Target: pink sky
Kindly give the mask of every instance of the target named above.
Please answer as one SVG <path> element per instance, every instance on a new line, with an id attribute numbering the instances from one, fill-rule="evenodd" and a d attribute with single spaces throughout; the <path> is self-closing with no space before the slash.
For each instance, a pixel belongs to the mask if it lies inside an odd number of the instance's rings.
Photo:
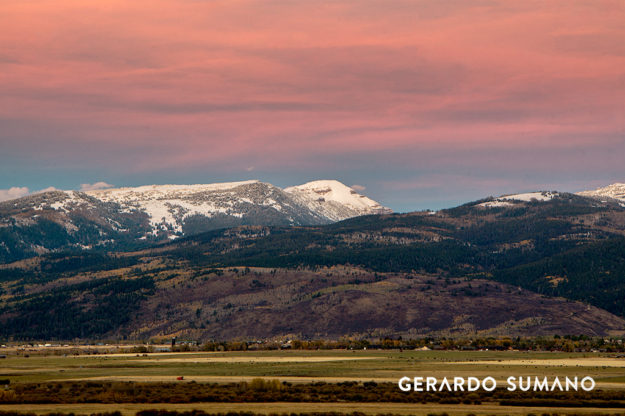
<path id="1" fill-rule="evenodd" d="M 120 185 L 183 179 L 189 182 L 205 182 L 207 177 L 238 178 L 246 175 L 262 179 L 336 177 L 341 180 L 365 182 L 375 194 L 387 196 L 382 189 L 413 189 L 415 202 L 424 186 L 444 188 L 461 176 L 475 192 L 495 192 L 500 189 L 558 185 L 576 187 L 625 178 L 625 1 L 232 1 L 185 0 L 173 1 L 30 1 L 3 2 L 0 6 L 0 160 L 0 187 L 72 186 L 102 180 Z M 53 183 L 45 183 L 31 172 L 42 167 Z"/>

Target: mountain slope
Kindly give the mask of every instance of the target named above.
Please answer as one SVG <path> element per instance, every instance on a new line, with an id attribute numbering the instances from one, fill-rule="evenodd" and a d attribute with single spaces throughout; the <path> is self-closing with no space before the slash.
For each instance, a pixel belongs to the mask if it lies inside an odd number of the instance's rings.
<path id="1" fill-rule="evenodd" d="M 319 213 L 332 221 L 340 221 L 349 218 L 363 215 L 392 213 L 392 211 L 367 197 L 359 194 L 354 190 L 335 180 L 319 180 L 297 186 L 285 188 L 284 191 L 292 195 L 299 201 L 315 212 Z"/>
<path id="2" fill-rule="evenodd" d="M 593 190 L 579 192 L 578 195 L 589 197 L 597 199 L 613 199 L 625 203 L 625 183 L 616 183 L 611 185 Z"/>
<path id="3" fill-rule="evenodd" d="M 6 293 L 0 305 L 0 337 L 9 335 L 15 339 L 129 338 L 134 339 L 175 336 L 205 341 L 230 339 L 247 340 L 289 337 L 337 339 L 346 336 L 361 338 L 435 336 L 485 336 L 490 335 L 531 336 L 557 334 L 618 335 L 625 329 L 625 320 L 598 308 L 560 298 L 550 298 L 516 287 L 483 279 L 452 279 L 434 275 L 407 273 L 378 273 L 352 267 L 331 267 L 315 271 L 261 268 L 196 268 L 192 263 L 166 261 L 157 254 L 145 255 L 127 260 L 95 258 L 81 262 L 70 258 L 56 258 L 50 264 L 57 267 L 51 280 L 36 272 L 23 277 L 2 275 Z M 90 267 L 99 261 L 106 263 L 106 269 Z"/>
<path id="4" fill-rule="evenodd" d="M 289 229 L 273 229 L 247 236 L 242 231 L 231 237 L 211 233 L 184 240 L 163 249 L 167 258 L 188 260 L 197 267 L 215 267 L 248 266 L 286 268 L 310 268 L 352 265 L 376 272 L 417 272 L 452 278 L 485 278 L 519 286 L 542 294 L 584 301 L 625 317 L 625 256 L 625 209 L 617 203 L 606 203 L 572 194 L 560 193 L 550 199 L 511 200 L 511 205 L 500 207 L 485 207 L 484 202 L 494 202 L 495 198 L 477 201 L 449 210 L 355 218 L 322 227 Z"/>
<path id="5" fill-rule="evenodd" d="M 153 296 L 146 301 L 126 327 L 132 338 L 169 335 L 206 339 L 261 339 L 293 335 L 300 338 L 384 337 L 504 335 L 533 336 L 551 334 L 576 334 L 599 335 L 616 334 L 625 330 L 625 320 L 600 309 L 561 298 L 547 298 L 532 292 L 484 280 L 444 279 L 426 275 L 374 273 L 355 268 L 333 267 L 315 272 L 256 268 L 205 274 L 190 281 L 183 272 L 165 284 L 157 283 Z"/>
<path id="6" fill-rule="evenodd" d="M 146 244 L 167 238 L 173 239 L 216 229 L 250 225 L 293 226 L 326 224 L 355 216 L 390 211 L 337 181 L 324 181 L 323 185 L 334 195 L 348 194 L 349 198 L 335 198 L 322 201 L 312 199 L 305 191 L 295 190 L 286 191 L 272 185 L 256 181 L 189 185 L 155 185 L 83 192 L 73 191 L 56 191 L 43 193 L 0 203 L 0 262 L 14 261 L 26 257 L 63 250 L 87 250 L 105 246 L 113 250 Z M 312 182 L 302 187 L 318 189 L 319 183 Z"/>
<path id="7" fill-rule="evenodd" d="M 0 263 L 62 250 L 87 250 L 113 245 L 118 249 L 128 248 L 151 231 L 146 214 L 142 212 L 121 210 L 117 204 L 100 201 L 82 192 L 70 191 L 51 191 L 8 201 L 0 202 Z"/>
<path id="8" fill-rule="evenodd" d="M 505 335 L 569 334 L 603 335 L 621 333 L 625 328 L 625 207 L 615 200 L 604 201 L 563 192 L 540 192 L 487 198 L 447 210 L 357 217 L 325 225 L 303 226 L 244 226 L 215 230 L 133 250 L 50 254 L 0 267 L 0 332 L 24 338 L 80 337 L 181 335 L 200 339 L 287 336 L 323 337 L 397 335 L 407 336 L 492 334 Z M 148 230 L 148 216 L 143 213 Z"/>
<path id="9" fill-rule="evenodd" d="M 148 216 L 155 235 L 161 232 L 166 232 L 192 234 L 210 229 L 223 228 L 240 225 L 301 225 L 324 224 L 330 222 L 328 218 L 294 201 L 281 189 L 272 185 L 256 181 L 239 182 L 198 185 L 156 185 L 133 188 L 108 189 L 87 192 L 87 194 L 99 200 L 119 204 L 122 210 L 145 212 Z M 193 226 L 189 225 L 189 219 L 194 219 Z"/>

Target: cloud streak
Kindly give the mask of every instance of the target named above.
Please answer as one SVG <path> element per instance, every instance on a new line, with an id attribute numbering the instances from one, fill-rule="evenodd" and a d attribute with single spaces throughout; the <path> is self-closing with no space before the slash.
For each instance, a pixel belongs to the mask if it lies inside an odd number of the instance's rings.
<path id="1" fill-rule="evenodd" d="M 29 191 L 28 187 L 12 187 L 8 189 L 0 189 L 0 202 L 4 201 L 19 198 L 28 195 Z"/>
<path id="2" fill-rule="evenodd" d="M 91 184 L 81 184 L 80 189 L 80 191 L 88 191 L 105 189 L 112 188 L 115 186 L 102 181 L 101 181 Z"/>

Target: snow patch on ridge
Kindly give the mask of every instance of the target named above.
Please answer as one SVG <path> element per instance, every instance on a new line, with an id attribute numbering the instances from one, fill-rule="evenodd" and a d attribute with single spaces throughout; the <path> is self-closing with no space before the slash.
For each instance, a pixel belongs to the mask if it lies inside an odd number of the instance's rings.
<path id="1" fill-rule="evenodd" d="M 309 207 L 313 211 L 318 212 L 334 221 L 338 221 L 357 216 L 372 214 L 390 213 L 392 211 L 385 207 L 365 196 L 360 194 L 353 189 L 336 180 L 319 180 L 306 183 L 302 185 L 284 188 L 284 191 L 290 194 Z"/>
<path id="2" fill-rule="evenodd" d="M 545 191 L 541 192 L 524 193 L 509 195 L 505 195 L 497 199 L 500 200 L 509 200 L 529 202 L 534 199 L 538 201 L 546 201 L 550 200 L 559 195 L 559 193 L 555 192 L 546 192 Z"/>
<path id="3" fill-rule="evenodd" d="M 496 201 L 489 201 L 478 204 L 477 205 L 477 206 L 489 208 L 504 207 L 514 206 L 515 204 L 511 202 L 499 200 L 494 200 Z"/>
<path id="4" fill-rule="evenodd" d="M 207 184 L 179 185 L 151 185 L 135 187 L 127 187 L 87 191 L 85 193 L 101 200 L 109 202 L 124 202 L 167 197 L 179 197 L 202 192 L 231 190 L 239 186 L 250 184 L 259 183 L 258 179 L 246 181 L 221 183 Z"/>
<path id="5" fill-rule="evenodd" d="M 558 192 L 541 191 L 543 192 L 520 193 L 518 194 L 505 195 L 497 198 L 492 201 L 489 201 L 477 204 L 477 206 L 486 208 L 509 207 L 515 206 L 519 202 L 543 201 L 542 202 L 551 200 L 559 196 Z"/>
<path id="6" fill-rule="evenodd" d="M 597 190 L 583 191 L 576 194 L 587 197 L 596 198 L 606 198 L 615 199 L 625 203 L 625 183 L 615 183 L 608 186 L 596 189 Z"/>
<path id="7" fill-rule="evenodd" d="M 258 179 L 246 181 L 208 184 L 180 185 L 152 185 L 87 191 L 86 194 L 105 202 L 115 202 L 130 211 L 134 210 L 143 211 L 149 216 L 149 220 L 155 235 L 160 230 L 169 230 L 182 234 L 182 224 L 186 218 L 195 215 L 202 215 L 210 218 L 217 214 L 225 214 L 241 218 L 242 214 L 233 209 L 234 201 L 230 200 L 237 193 L 232 190 L 241 186 L 259 183 Z M 253 202 L 248 198 L 242 198 L 246 201 Z"/>

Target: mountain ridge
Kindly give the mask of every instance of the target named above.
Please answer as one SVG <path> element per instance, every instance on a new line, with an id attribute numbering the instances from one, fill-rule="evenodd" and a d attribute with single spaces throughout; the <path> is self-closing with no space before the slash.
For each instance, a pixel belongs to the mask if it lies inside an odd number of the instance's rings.
<path id="1" fill-rule="evenodd" d="M 51 191 L 6 201 L 0 203 L 0 262 L 63 249 L 90 249 L 98 245 L 129 245 L 169 238 L 173 239 L 216 229 L 250 225 L 286 226 L 319 225 L 327 224 L 356 216 L 392 212 L 385 207 L 337 181 L 315 181 L 285 190 L 257 180 L 235 182 L 186 185 L 152 185 L 84 191 Z M 325 196 L 311 196 L 321 187 Z"/>
<path id="2" fill-rule="evenodd" d="M 594 190 L 581 191 L 577 193 L 579 195 L 598 199 L 607 198 L 619 201 L 625 203 L 625 183 L 616 183 L 598 188 Z"/>
<path id="3" fill-rule="evenodd" d="M 183 336 L 197 339 L 282 337 L 286 336 L 321 337 L 431 336 L 578 334 L 600 336 L 625 332 L 625 208 L 618 202 L 553 191 L 489 197 L 446 210 L 360 216 L 329 224 L 304 226 L 244 224 L 174 239 L 148 240 L 141 246 L 110 244 L 88 250 L 60 250 L 70 243 L 60 242 L 58 251 L 0 266 L 0 323 L 3 333 L 26 339 L 54 338 Z M 149 218 L 142 212 L 120 213 L 115 204 L 84 195 L 99 210 L 111 209 L 116 216 L 118 236 L 150 232 Z M 44 237 L 67 238 L 67 229 L 49 220 L 41 230 Z M 34 196 L 30 204 L 58 204 L 64 193 Z M 112 238 L 97 235 L 98 229 L 85 222 L 74 232 L 83 237 Z M 143 221 L 144 231 L 128 228 L 137 223 L 127 217 L 135 215 Z M 58 212 L 52 209 L 40 209 L 39 216 Z M 76 215 L 76 209 L 70 209 L 62 215 Z M 27 210 L 23 222 L 32 221 Z M 83 218 L 91 213 L 84 207 Z"/>
<path id="4" fill-rule="evenodd" d="M 248 181 L 185 185 L 151 185 L 84 191 L 51 191 L 0 202 L 0 264 L 51 252 L 100 249 L 123 250 L 152 244 L 159 241 L 197 234 L 216 229 L 246 226 L 290 226 L 323 225 L 364 215 L 390 214 L 391 210 L 335 180 L 319 180 L 283 189 L 257 180 Z M 625 206 L 621 191 L 625 192 L 625 185 L 616 183 L 595 191 L 586 191 L 576 194 L 554 191 L 528 192 L 486 198 L 446 210 L 451 211 L 474 205 L 487 210 L 507 209 L 515 210 L 529 203 L 540 203 L 575 198 L 586 198 L 589 204 Z"/>
<path id="5" fill-rule="evenodd" d="M 444 336 L 522 336 L 580 334 L 591 336 L 619 335 L 625 332 L 625 261 L 625 209 L 622 205 L 566 193 L 540 195 L 517 194 L 505 196 L 513 205 L 492 208 L 480 205 L 497 198 L 486 198 L 448 210 L 363 216 L 325 225 L 305 226 L 243 226 L 216 230 L 132 249 L 59 252 L 0 266 L 0 327 L 16 339 L 143 338 L 176 336 L 194 339 L 257 339 L 278 337 L 329 338 L 352 336 L 358 338 Z"/>

